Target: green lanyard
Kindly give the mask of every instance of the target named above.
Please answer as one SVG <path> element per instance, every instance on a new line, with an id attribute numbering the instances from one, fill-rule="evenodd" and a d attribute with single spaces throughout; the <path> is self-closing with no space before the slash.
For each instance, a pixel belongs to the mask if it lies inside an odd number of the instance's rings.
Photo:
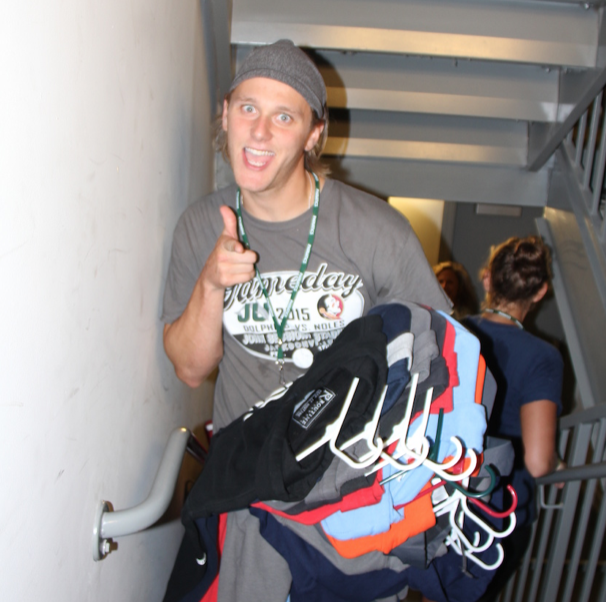
<path id="1" fill-rule="evenodd" d="M 256 278 L 268 303 L 271 314 L 277 333 L 278 340 L 277 363 L 280 367 L 281 376 L 284 363 L 283 341 L 283 337 L 288 318 L 291 311 L 309 261 L 314 241 L 319 210 L 320 192 L 319 180 L 315 173 L 311 172 L 315 182 L 315 191 L 311 223 L 308 238 L 307 244 L 297 279 L 294 285 L 291 296 L 283 315 L 281 322 L 279 321 L 257 267 L 255 265 Z M 238 226 L 242 241 L 247 249 L 250 249 L 250 244 L 244 228 L 241 206 L 241 191 L 238 187 L 236 198 L 236 210 Z"/>

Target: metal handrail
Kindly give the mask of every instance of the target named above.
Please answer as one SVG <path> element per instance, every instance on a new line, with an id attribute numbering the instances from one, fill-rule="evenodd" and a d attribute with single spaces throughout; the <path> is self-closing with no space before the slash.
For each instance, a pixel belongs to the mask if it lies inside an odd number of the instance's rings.
<path id="1" fill-rule="evenodd" d="M 579 481 L 606 477 L 606 461 L 598 463 L 566 468 L 549 474 L 536 479 L 537 485 L 550 485 L 556 483 L 563 483 L 571 481 Z"/>
<path id="2" fill-rule="evenodd" d="M 177 428 L 171 433 L 149 494 L 143 502 L 136 506 L 125 510 L 113 511 L 110 503 L 106 501 L 101 501 L 97 508 L 93 530 L 93 559 L 97 561 L 102 560 L 112 549 L 112 538 L 120 537 L 138 532 L 154 524 L 164 513 L 169 506 L 180 470 L 183 456 L 186 451 L 199 462 L 203 462 L 206 457 L 206 450 L 194 435 L 187 428 Z"/>

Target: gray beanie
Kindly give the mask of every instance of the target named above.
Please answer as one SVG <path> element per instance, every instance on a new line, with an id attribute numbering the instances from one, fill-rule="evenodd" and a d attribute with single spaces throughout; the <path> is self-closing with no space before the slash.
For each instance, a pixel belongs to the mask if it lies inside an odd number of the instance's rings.
<path id="1" fill-rule="evenodd" d="M 326 87 L 318 69 L 307 55 L 290 40 L 282 39 L 270 45 L 255 48 L 244 60 L 233 81 L 229 90 L 230 94 L 240 83 L 248 79 L 256 77 L 263 77 L 273 79 L 289 85 L 303 96 L 313 110 L 320 118 L 324 117 L 324 108 L 326 104 Z"/>

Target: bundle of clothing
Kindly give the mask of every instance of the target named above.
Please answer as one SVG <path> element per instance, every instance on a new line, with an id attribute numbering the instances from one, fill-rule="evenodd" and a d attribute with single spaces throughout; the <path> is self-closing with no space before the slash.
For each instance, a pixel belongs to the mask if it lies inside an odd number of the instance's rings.
<path id="1" fill-rule="evenodd" d="M 499 540 L 515 527 L 515 501 L 504 511 L 505 496 L 497 481 L 512 470 L 513 452 L 510 443 L 484 437 L 497 386 L 481 357 L 478 339 L 448 315 L 413 303 L 395 302 L 372 309 L 368 315 L 349 324 L 330 347 L 317 355 L 305 375 L 260 403 L 212 437 L 207 463 L 187 499 L 182 514 L 186 532 L 167 587 L 165 602 L 285 601 L 350 602 L 395 601 L 404 597 L 409 586 L 438 602 L 479 599 L 504 556 Z"/>

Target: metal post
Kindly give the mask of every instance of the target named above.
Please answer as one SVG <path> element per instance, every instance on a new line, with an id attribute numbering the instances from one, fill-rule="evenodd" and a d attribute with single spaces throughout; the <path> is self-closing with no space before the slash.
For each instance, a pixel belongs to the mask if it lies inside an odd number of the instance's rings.
<path id="1" fill-rule="evenodd" d="M 581 485 L 580 480 L 566 484 L 563 495 L 563 507 L 557 518 L 554 534 L 554 539 L 551 546 L 551 554 L 546 569 L 546 574 L 550 576 L 540 598 L 541 602 L 552 602 L 557 599 L 560 581 L 563 571 L 568 545 L 576 511 Z M 571 453 L 567 461 L 574 467 L 585 463 L 593 424 L 583 424 L 574 430 Z"/>
<path id="2" fill-rule="evenodd" d="M 524 598 L 524 592 L 527 581 L 530 568 L 531 558 L 538 529 L 538 521 L 533 524 L 531 539 L 524 559 L 521 567 L 518 572 L 517 586 L 515 592 L 515 602 L 522 602 Z M 512 598 L 513 590 L 510 594 L 510 598 L 507 599 L 507 602 Z M 512 582 L 513 578 L 509 581 Z"/>
<path id="3" fill-rule="evenodd" d="M 584 164 L 584 168 L 582 186 L 583 189 L 588 189 L 593 168 L 593 162 L 599 123 L 600 112 L 603 92 L 599 92 L 601 93 L 594 99 L 592 107 L 592 112 L 590 128 L 590 135 L 587 147 L 587 151 Z"/>
<path id="4" fill-rule="evenodd" d="M 606 526 L 606 504 L 601 503 L 597 524 L 593 532 L 593 540 L 585 574 L 583 581 L 583 585 L 579 599 L 579 602 L 588 602 L 593 584 L 596 569 L 602 545 L 602 542 Z M 602 597 L 600 602 L 604 602 Z"/>
<path id="5" fill-rule="evenodd" d="M 604 176 L 606 157 L 606 112 L 603 112 L 601 122 L 601 133 L 599 151 L 595 174 L 593 180 L 593 193 L 591 206 L 589 209 L 590 215 L 594 216 L 598 215 L 599 204 L 602 191 Z"/>
<path id="6" fill-rule="evenodd" d="M 576 528 L 573 548 L 570 557 L 568 567 L 568 572 L 564 586 L 561 602 L 570 602 L 572 595 L 586 532 L 587 526 L 589 521 L 596 485 L 596 480 L 592 479 L 588 483 L 585 490 L 581 507 L 581 511 Z M 596 425 L 598 432 L 598 439 L 592 455 L 592 464 L 600 461 L 604 450 L 606 438 L 606 419 L 602 419 L 598 425 Z"/>
<path id="7" fill-rule="evenodd" d="M 588 111 L 585 111 L 579 121 L 579 125 L 577 133 L 575 149 L 576 149 L 575 156 L 575 164 L 578 168 L 581 164 L 582 156 L 584 148 L 585 134 L 586 130 L 587 120 Z M 572 129 L 571 132 L 572 135 Z"/>

